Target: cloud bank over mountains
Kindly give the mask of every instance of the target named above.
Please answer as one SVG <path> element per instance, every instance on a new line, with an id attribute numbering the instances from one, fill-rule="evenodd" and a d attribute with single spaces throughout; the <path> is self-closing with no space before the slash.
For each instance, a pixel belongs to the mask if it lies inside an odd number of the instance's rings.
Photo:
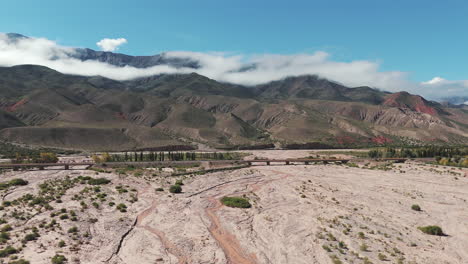
<path id="1" fill-rule="evenodd" d="M 408 91 L 412 93 L 420 94 L 431 99 L 437 99 L 450 96 L 462 96 L 468 94 L 468 80 L 451 81 L 438 77 L 426 82 L 418 83 L 408 81 L 408 73 L 396 71 L 381 71 L 379 63 L 371 61 L 359 60 L 348 62 L 333 61 L 328 53 L 321 51 L 313 53 L 306 53 L 287 55 L 266 54 L 260 55 L 240 55 L 227 53 L 211 52 L 206 53 L 183 51 L 174 51 L 163 53 L 162 56 L 169 59 L 174 58 L 187 59 L 197 62 L 199 67 L 176 67 L 169 65 L 160 65 L 144 68 L 138 68 L 129 66 L 119 67 L 106 63 L 93 60 L 83 61 L 73 57 L 78 51 L 74 48 L 59 45 L 55 42 L 44 38 L 28 38 L 9 35 L 0 33 L 0 66 L 11 66 L 25 64 L 33 64 L 42 65 L 64 73 L 89 76 L 98 75 L 117 80 L 125 80 L 159 74 L 189 73 L 194 72 L 219 81 L 247 85 L 261 84 L 291 76 L 314 74 L 343 84 L 351 87 L 362 86 L 369 86 L 389 91 Z M 122 38 L 118 39 L 103 39 L 96 44 L 104 51 L 116 51 L 120 45 L 127 43 L 127 39 Z"/>

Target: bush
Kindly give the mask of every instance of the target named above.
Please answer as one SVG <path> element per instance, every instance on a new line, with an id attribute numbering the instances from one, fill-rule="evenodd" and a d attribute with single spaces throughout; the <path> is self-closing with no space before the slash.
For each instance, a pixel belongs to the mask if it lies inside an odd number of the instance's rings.
<path id="1" fill-rule="evenodd" d="M 419 205 L 415 204 L 414 203 L 411 207 L 411 209 L 417 211 L 421 211 L 421 207 Z"/>
<path id="2" fill-rule="evenodd" d="M 26 260 L 22 259 L 18 259 L 20 260 L 17 260 L 9 262 L 9 264 L 30 264 L 30 262 Z"/>
<path id="3" fill-rule="evenodd" d="M 6 225 L 4 225 L 0 230 L 0 231 L 5 232 L 11 231 L 13 228 L 8 224 Z"/>
<path id="4" fill-rule="evenodd" d="M 65 245 L 65 241 L 61 240 L 60 242 L 59 240 L 58 247 L 65 247 L 66 243 Z"/>
<path id="5" fill-rule="evenodd" d="M 93 185 L 102 185 L 107 184 L 111 182 L 111 180 L 104 178 L 93 178 L 89 180 L 88 179 L 88 184 Z"/>
<path id="6" fill-rule="evenodd" d="M 7 246 L 5 249 L 1 250 L 0 251 L 0 257 L 6 257 L 13 254 L 15 254 L 19 251 L 17 249 L 11 246 Z"/>
<path id="7" fill-rule="evenodd" d="M 119 204 L 118 204 L 116 208 L 121 212 L 126 212 L 127 210 L 127 206 L 125 204 L 121 203 Z"/>
<path id="8" fill-rule="evenodd" d="M 432 235 L 442 236 L 446 235 L 443 232 L 442 228 L 438 226 L 424 226 L 422 227 L 418 227 L 418 229 L 422 231 L 424 233 Z"/>
<path id="9" fill-rule="evenodd" d="M 182 187 L 179 185 L 171 185 L 169 189 L 169 192 L 172 193 L 181 193 L 182 191 Z"/>
<path id="10" fill-rule="evenodd" d="M 20 178 L 18 178 L 10 180 L 8 184 L 11 186 L 27 185 L 28 183 L 29 182 Z"/>
<path id="11" fill-rule="evenodd" d="M 75 226 L 71 227 L 69 230 L 68 228 L 68 233 L 77 233 L 78 232 L 78 228 Z"/>
<path id="12" fill-rule="evenodd" d="M 387 261 L 388 260 L 386 255 L 385 255 L 381 253 L 379 253 L 378 256 L 379 260 L 383 261 Z"/>
<path id="13" fill-rule="evenodd" d="M 231 207 L 240 208 L 250 208 L 251 206 L 251 205 L 247 199 L 240 197 L 223 197 L 220 202 L 227 206 Z"/>
<path id="14" fill-rule="evenodd" d="M 183 181 L 181 180 L 177 180 L 175 183 L 175 185 L 180 185 L 180 186 L 184 185 Z"/>
<path id="15" fill-rule="evenodd" d="M 36 240 L 39 236 L 39 234 L 35 233 L 31 233 L 29 234 L 28 234 L 24 237 L 23 242 L 26 242 Z"/>
<path id="16" fill-rule="evenodd" d="M 52 257 L 51 262 L 53 264 L 63 264 L 67 262 L 67 261 L 66 257 L 62 255 L 56 254 L 56 255 Z"/>

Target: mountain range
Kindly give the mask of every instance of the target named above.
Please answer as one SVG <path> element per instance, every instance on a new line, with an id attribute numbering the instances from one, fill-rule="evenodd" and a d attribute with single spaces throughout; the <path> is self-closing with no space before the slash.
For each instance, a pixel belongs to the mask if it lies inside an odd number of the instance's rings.
<path id="1" fill-rule="evenodd" d="M 118 81 L 98 76 L 89 77 L 63 74 L 40 65 L 21 65 L 10 67 L 0 67 L 0 139 L 29 145 L 88 150 L 126 150 L 190 144 L 220 148 L 231 148 L 269 144 L 280 146 L 317 142 L 337 147 L 363 146 L 383 144 L 468 144 L 468 105 L 457 106 L 440 104 L 406 92 L 390 93 L 367 87 L 347 87 L 338 83 L 312 75 L 292 77 L 256 86 L 245 86 L 219 82 L 195 73 L 187 74 L 158 75 L 126 81 Z M 169 59 L 163 55 L 147 56 L 136 56 L 78 48 L 73 54 L 74 58 L 81 60 L 96 60 L 121 67 L 128 66 L 143 68 L 159 65 L 170 65 L 174 67 L 197 68 L 198 62 L 185 59 Z M 25 37 L 20 35 L 10 35 L 10 39 Z"/>

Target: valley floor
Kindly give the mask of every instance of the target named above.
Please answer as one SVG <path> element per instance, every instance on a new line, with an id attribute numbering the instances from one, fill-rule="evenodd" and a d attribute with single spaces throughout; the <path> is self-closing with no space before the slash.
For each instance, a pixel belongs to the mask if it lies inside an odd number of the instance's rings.
<path id="1" fill-rule="evenodd" d="M 100 200 L 100 206 L 83 209 L 75 195 L 85 187 L 78 184 L 68 189 L 59 203 L 50 202 L 56 212 L 60 207 L 75 211 L 79 221 L 56 218 L 59 225 L 54 231 L 39 229 L 40 237 L 25 244 L 18 256 L 35 263 L 49 263 L 52 256 L 59 254 L 66 256 L 70 263 L 237 263 L 241 264 L 266 263 L 404 263 L 436 264 L 445 263 L 468 263 L 468 170 L 407 162 L 403 164 L 394 164 L 388 171 L 337 165 L 299 165 L 255 166 L 235 171 L 214 173 L 183 178 L 182 194 L 169 194 L 168 187 L 177 179 L 158 177 L 150 178 L 117 175 L 113 173 L 96 173 L 92 171 L 50 171 L 8 172 L 3 175 L 3 179 L 22 178 L 28 180 L 28 185 L 15 188 L 3 194 L 3 200 L 13 200 L 26 193 L 35 193 L 38 185 L 49 179 L 59 179 L 68 175 L 72 178 L 81 175 L 109 178 L 112 182 L 101 186 L 100 192 L 107 194 L 106 201 Z M 51 219 L 50 211 L 37 212 L 25 222 L 6 219 L 12 209 L 7 208 L 1 212 L 13 229 L 9 243 L 19 248 L 21 243 L 13 236 Z M 228 208 L 218 200 L 224 196 L 245 196 L 252 202 L 252 209 Z M 447 236 L 433 236 L 422 233 L 417 227 L 438 224 Z M 255 156 L 281 158 L 292 153 L 258 151 Z M 128 205 L 127 212 L 121 212 L 108 205 L 109 201 Z M 71 235 L 67 230 L 74 225 L 78 227 L 78 234 Z M 412 204 L 418 204 L 422 210 L 417 212 L 411 209 Z M 59 240 L 64 240 L 66 247 L 57 247 Z M 129 192 L 118 192 L 118 186 L 123 186 Z M 299 158 L 308 151 L 298 151 Z M 95 194 L 90 194 L 82 200 L 88 199 Z M 160 186 L 165 191 L 155 191 Z"/>

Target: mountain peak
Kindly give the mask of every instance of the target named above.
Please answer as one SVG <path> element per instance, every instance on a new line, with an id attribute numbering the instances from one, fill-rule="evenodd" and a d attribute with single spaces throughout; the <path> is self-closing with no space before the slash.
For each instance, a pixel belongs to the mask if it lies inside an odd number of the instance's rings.
<path id="1" fill-rule="evenodd" d="M 431 105 L 431 103 L 426 100 L 422 97 L 418 95 L 413 95 L 405 91 L 401 91 L 393 94 L 388 95 L 382 105 L 393 107 L 405 108 L 410 109 L 417 112 L 433 115 L 439 114 L 438 113 L 437 109 Z"/>

